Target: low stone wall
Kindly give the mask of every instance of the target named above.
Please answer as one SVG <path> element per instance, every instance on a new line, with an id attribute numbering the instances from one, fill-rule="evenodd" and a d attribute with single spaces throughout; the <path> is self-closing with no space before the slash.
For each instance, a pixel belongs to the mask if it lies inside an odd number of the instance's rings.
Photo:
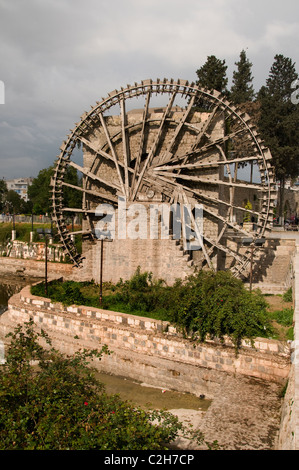
<path id="1" fill-rule="evenodd" d="M 17 240 L 9 242 L 5 247 L 0 248 L 0 255 L 18 259 L 43 260 L 45 260 L 45 242 L 24 242 Z M 64 262 L 66 257 L 61 245 L 49 243 L 47 253 L 48 257 L 48 261 Z"/>
<path id="2" fill-rule="evenodd" d="M 203 393 L 212 398 L 228 374 L 246 376 L 277 383 L 284 384 L 290 371 L 290 349 L 279 342 L 260 338 L 255 341 L 254 347 L 245 342 L 237 356 L 233 345 L 228 342 L 224 345 L 211 341 L 200 343 L 182 337 L 168 323 L 141 317 L 82 306 L 65 307 L 58 303 L 53 303 L 48 299 L 32 296 L 29 287 L 25 287 L 20 293 L 13 296 L 9 301 L 8 309 L 0 318 L 0 339 L 4 340 L 5 335 L 18 324 L 32 319 L 50 334 L 54 346 L 66 353 L 71 354 L 82 347 L 99 348 L 105 343 L 113 353 L 102 358 L 97 367 L 106 372 L 128 377 L 152 385 L 192 393 L 198 396 Z"/>
<path id="3" fill-rule="evenodd" d="M 45 261 L 41 260 L 27 259 L 21 259 L 4 257 L 0 257 L 0 276 L 10 275 L 32 277 L 41 278 L 45 276 Z M 57 278 L 62 276 L 68 279 L 76 279 L 79 274 L 78 272 L 78 268 L 74 268 L 72 264 L 62 263 L 57 263 L 49 262 L 47 265 L 48 271 L 48 275 L 49 279 Z"/>
<path id="4" fill-rule="evenodd" d="M 292 353 L 291 357 L 292 363 L 289 376 L 288 377 L 288 384 L 282 406 L 281 421 L 280 431 L 278 441 L 278 450 L 299 450 L 299 239 L 296 240 L 296 251 L 293 262 L 294 268 L 293 299 L 294 297 L 294 340 L 292 344 Z"/>

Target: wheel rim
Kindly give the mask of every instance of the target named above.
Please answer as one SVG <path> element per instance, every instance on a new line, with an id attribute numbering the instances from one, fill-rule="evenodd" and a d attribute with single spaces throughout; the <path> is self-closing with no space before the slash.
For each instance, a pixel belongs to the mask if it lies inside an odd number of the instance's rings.
<path id="1" fill-rule="evenodd" d="M 107 202 L 116 206 L 119 195 L 130 201 L 136 201 L 149 190 L 162 195 L 168 203 L 192 204 L 199 203 L 203 206 L 204 220 L 214 220 L 219 232 L 213 238 L 203 231 L 202 263 L 214 268 L 211 259 L 215 251 L 222 252 L 233 259 L 231 269 L 236 276 L 240 275 L 249 263 L 251 251 L 248 249 L 241 253 L 228 247 L 227 240 L 235 236 L 256 238 L 263 237 L 271 226 L 276 195 L 270 152 L 264 145 L 246 113 L 240 111 L 216 91 L 201 89 L 196 84 L 181 80 L 149 80 L 112 92 L 104 99 L 82 115 L 81 119 L 62 144 L 51 181 L 52 191 L 53 217 L 63 246 L 74 265 L 79 266 L 84 258 L 77 251 L 72 237 L 75 233 L 67 228 L 66 213 L 82 213 L 84 221 L 83 236 L 94 239 L 94 207 L 101 202 Z M 260 199 L 259 209 L 245 208 L 237 194 L 244 190 L 257 190 Z M 74 208 L 65 207 L 63 195 L 65 188 L 82 193 L 82 207 Z M 82 174 L 82 187 L 71 185 L 64 180 L 68 166 L 74 168 Z M 112 133 L 105 114 L 115 107 L 119 108 L 119 124 L 117 132 Z M 254 230 L 241 226 L 237 219 L 245 214 L 258 219 Z M 144 108 L 135 119 L 127 109 L 135 99 L 143 100 Z M 83 165 L 75 162 L 74 156 L 78 144 L 82 146 L 87 154 Z M 152 112 L 150 106 L 154 95 L 164 100 L 161 112 Z M 195 106 L 206 116 L 201 125 L 192 123 Z M 223 134 L 215 138 L 215 130 L 219 124 L 226 129 Z M 181 111 L 175 112 L 176 100 L 186 105 Z M 113 170 L 113 177 L 107 178 L 107 167 Z M 191 135 L 193 140 L 190 144 L 182 144 Z M 137 150 L 132 150 L 132 141 L 138 142 Z M 248 179 L 244 181 L 244 168 Z"/>

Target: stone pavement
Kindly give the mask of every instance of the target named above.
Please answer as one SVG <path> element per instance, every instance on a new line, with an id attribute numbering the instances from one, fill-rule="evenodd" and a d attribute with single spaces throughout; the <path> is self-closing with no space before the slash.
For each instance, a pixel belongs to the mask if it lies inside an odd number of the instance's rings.
<path id="1" fill-rule="evenodd" d="M 277 439 L 280 425 L 280 419 L 281 397 L 280 399 L 281 385 L 239 376 L 227 376 L 218 393 L 214 398 L 211 405 L 205 414 L 199 428 L 203 431 L 206 440 L 210 442 L 216 440 L 223 450 L 266 450 L 275 449 Z"/>

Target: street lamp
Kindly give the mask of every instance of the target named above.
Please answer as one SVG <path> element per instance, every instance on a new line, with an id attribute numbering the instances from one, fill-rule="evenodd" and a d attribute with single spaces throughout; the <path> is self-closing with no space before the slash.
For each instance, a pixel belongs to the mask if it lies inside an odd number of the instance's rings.
<path id="1" fill-rule="evenodd" d="M 109 234 L 105 234 L 94 229 L 95 230 L 92 230 L 93 235 L 100 241 L 101 245 L 100 254 L 101 252 L 100 259 L 100 290 L 99 301 L 101 307 L 102 305 L 103 283 L 103 271 L 104 255 L 103 257 L 104 251 L 104 241 L 107 242 L 112 242 L 111 235 Z"/>
<path id="2" fill-rule="evenodd" d="M 249 246 L 251 250 L 250 265 L 250 293 L 252 290 L 252 283 L 253 259 L 253 255 L 254 247 L 260 247 L 264 245 L 265 243 L 265 238 L 254 239 L 252 238 L 244 238 L 242 241 L 242 245 L 245 246 Z"/>
<path id="3" fill-rule="evenodd" d="M 37 229 L 37 233 L 38 233 L 40 237 L 44 237 L 45 239 L 45 291 L 46 297 L 48 294 L 48 276 L 47 272 L 48 254 L 48 241 L 52 236 L 52 231 L 51 229 L 47 229 L 39 228 L 41 229 Z"/>

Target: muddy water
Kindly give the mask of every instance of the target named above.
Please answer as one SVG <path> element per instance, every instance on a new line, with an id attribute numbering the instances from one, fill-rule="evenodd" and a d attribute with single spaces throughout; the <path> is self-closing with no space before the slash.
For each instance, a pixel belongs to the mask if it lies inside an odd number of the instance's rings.
<path id="1" fill-rule="evenodd" d="M 7 307 L 8 299 L 13 295 L 17 293 L 24 287 L 30 284 L 30 285 L 42 279 L 38 278 L 28 278 L 21 276 L 2 275 L 0 278 L 0 314 L 4 312 Z"/>
<path id="2" fill-rule="evenodd" d="M 197 397 L 189 393 L 182 393 L 170 390 L 166 390 L 149 386 L 135 382 L 133 380 L 102 373 L 97 374 L 97 376 L 105 385 L 107 393 L 115 394 L 119 394 L 123 400 L 128 400 L 135 404 L 144 408 L 154 408 L 170 410 L 175 409 L 195 410 L 200 411 L 206 411 L 211 404 L 211 400 Z"/>

